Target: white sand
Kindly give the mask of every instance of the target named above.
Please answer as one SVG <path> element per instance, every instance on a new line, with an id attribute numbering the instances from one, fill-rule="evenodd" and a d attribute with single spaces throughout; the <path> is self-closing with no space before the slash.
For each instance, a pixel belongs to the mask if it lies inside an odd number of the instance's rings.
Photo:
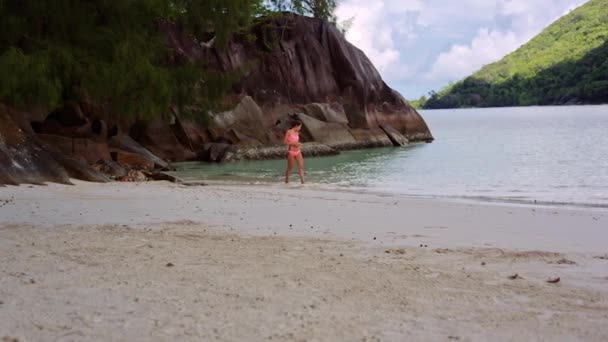
<path id="1" fill-rule="evenodd" d="M 0 187 L 0 336 L 25 340 L 194 340 L 369 340 L 565 340 L 608 341 L 608 260 L 601 258 L 608 253 L 608 210 L 422 200 L 383 195 L 332 192 L 294 186 L 253 187 L 231 186 L 188 187 L 165 183 L 99 185 L 79 182 L 77 186 Z M 548 277 L 561 277 L 559 284 L 545 283 Z M 518 279 L 507 278 L 517 272 Z"/>

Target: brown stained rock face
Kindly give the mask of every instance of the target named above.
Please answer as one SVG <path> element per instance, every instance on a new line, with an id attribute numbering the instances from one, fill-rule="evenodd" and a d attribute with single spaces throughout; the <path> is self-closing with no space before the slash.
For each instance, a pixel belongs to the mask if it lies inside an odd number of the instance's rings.
<path id="1" fill-rule="evenodd" d="M 77 158 L 81 158 L 89 164 L 93 164 L 101 159 L 110 160 L 110 153 L 107 144 L 93 141 L 88 139 L 76 138 L 70 138 L 62 136 L 54 135 L 38 134 L 38 137 L 43 141 L 55 147 L 62 153 L 66 155 L 70 155 Z"/>
<path id="2" fill-rule="evenodd" d="M 8 113 L 6 108 L 0 105 L 0 184 L 12 184 L 29 183 L 38 184 L 48 181 L 64 183 L 69 183 L 69 178 L 67 173 L 61 167 L 47 152 L 43 150 L 41 144 L 33 137 L 19 128 Z"/>
<path id="3" fill-rule="evenodd" d="M 24 117 L 28 113 L 19 113 L 0 104 L 0 184 L 19 184 L 23 183 L 40 184 L 47 182 L 69 183 L 70 177 L 89 181 L 103 182 L 109 180 L 84 162 L 65 155 L 54 147 L 44 142 L 32 132 L 28 131 L 16 123 L 13 117 Z"/>
<path id="4" fill-rule="evenodd" d="M 118 151 L 116 152 L 112 152 L 112 160 L 116 162 L 120 165 L 130 168 L 141 169 L 146 170 L 150 170 L 154 168 L 154 163 L 149 159 L 144 156 L 139 154 L 126 152 L 122 151 Z"/>
<path id="5" fill-rule="evenodd" d="M 103 174 L 113 178 L 119 178 L 124 176 L 127 174 L 127 170 L 122 166 L 116 162 L 112 160 L 100 160 L 93 165 L 95 169 Z"/>
<path id="6" fill-rule="evenodd" d="M 379 128 L 374 129 L 356 129 L 351 131 L 351 132 L 355 138 L 362 146 L 371 148 L 378 147 L 385 147 L 393 145 L 389 137 Z"/>
<path id="7" fill-rule="evenodd" d="M 147 122 L 141 121 L 136 123 L 131 127 L 130 136 L 153 154 L 167 161 L 178 161 L 191 160 L 196 158 L 195 152 L 190 150 L 189 146 L 184 146 L 179 140 L 175 134 L 170 124 L 159 119 Z"/>
<path id="8" fill-rule="evenodd" d="M 344 111 L 344 107 L 339 103 L 335 102 L 330 104 L 324 103 L 312 103 L 305 105 L 300 108 L 300 111 L 318 120 L 330 123 L 336 123 L 348 125 L 349 121 Z"/>
<path id="9" fill-rule="evenodd" d="M 283 116 L 290 112 L 304 112 L 321 121 L 347 123 L 351 129 L 376 129 L 379 125 L 388 124 L 411 141 L 429 141 L 433 138 L 424 120 L 399 94 L 386 85 L 373 65 L 363 52 L 348 42 L 338 30 L 326 21 L 290 14 L 272 19 L 262 19 L 252 30 L 253 40 L 246 36 L 235 36 L 225 49 L 221 50 L 202 46 L 170 24 L 161 24 L 161 29 L 166 33 L 168 45 L 175 51 L 174 61 L 202 61 L 221 71 L 245 70 L 245 76 L 235 89 L 235 96 L 249 95 L 261 107 L 264 114 L 259 128 L 269 128 L 277 119 L 276 108 L 281 108 Z M 327 108 L 321 111 L 310 108 L 311 104 L 335 107 L 335 115 L 324 116 L 321 112 L 330 113 Z M 342 109 L 346 119 L 339 114 Z"/>
<path id="10" fill-rule="evenodd" d="M 381 130 L 385 133 L 394 146 L 404 146 L 408 144 L 409 140 L 398 131 L 395 128 L 388 124 L 384 124 L 379 126 Z"/>
<path id="11" fill-rule="evenodd" d="M 331 146 L 334 145 L 339 145 L 347 143 L 355 143 L 356 141 L 346 124 L 333 122 L 325 122 L 304 114 L 298 114 L 298 118 L 303 122 L 303 128 L 301 135 L 305 140 L 317 142 Z"/>
<path id="12" fill-rule="evenodd" d="M 142 146 L 130 137 L 125 135 L 117 135 L 112 137 L 108 140 L 108 144 L 110 152 L 122 152 L 127 153 L 136 154 L 148 161 L 143 164 L 148 165 L 152 165 L 157 168 L 164 170 L 170 170 L 171 166 L 167 162 L 153 154 L 149 150 Z M 128 164 L 124 166 L 133 166 Z"/>

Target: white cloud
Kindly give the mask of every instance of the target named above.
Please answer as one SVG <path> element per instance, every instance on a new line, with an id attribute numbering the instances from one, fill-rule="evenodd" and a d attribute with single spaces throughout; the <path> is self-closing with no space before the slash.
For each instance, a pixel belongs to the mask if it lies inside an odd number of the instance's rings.
<path id="1" fill-rule="evenodd" d="M 478 34 L 469 45 L 453 45 L 448 52 L 442 53 L 438 56 L 430 71 L 424 75 L 424 78 L 431 81 L 438 80 L 446 80 L 456 81 L 478 70 L 481 66 L 497 60 L 512 51 L 525 42 L 525 38 L 519 37 L 512 32 L 508 32 L 490 31 L 487 27 L 479 30 Z"/>
<path id="2" fill-rule="evenodd" d="M 396 46 L 396 39 L 416 39 L 415 33 L 407 29 L 407 24 L 402 18 L 394 21 L 388 19 L 389 14 L 393 16 L 402 15 L 408 12 L 421 11 L 424 7 L 421 0 L 408 1 L 405 5 L 401 1 L 391 0 L 379 0 L 375 1 L 361 0 L 341 1 L 337 9 L 337 15 L 340 20 L 346 20 L 350 18 L 354 18 L 352 25 L 345 36 L 354 45 L 363 50 L 381 73 L 389 76 L 400 69 L 404 73 L 407 68 L 399 66 L 402 55 Z"/>
<path id="3" fill-rule="evenodd" d="M 399 90 L 411 96 L 421 95 L 420 84 L 430 84 L 437 89 L 451 81 L 455 81 L 504 56 L 526 42 L 554 20 L 583 3 L 587 0 L 461 0 L 457 1 L 437 0 L 341 0 L 337 9 L 338 20 L 345 20 L 354 17 L 354 21 L 346 36 L 348 40 L 366 53 L 387 82 L 400 84 L 403 88 Z M 414 94 L 406 90 L 408 88 L 415 89 Z"/>
<path id="4" fill-rule="evenodd" d="M 537 34 L 541 32 L 543 28 L 582 3 L 585 0 L 574 0 L 566 10 L 553 3 L 558 2 L 564 3 L 564 0 L 538 0 L 534 2 L 527 0 L 501 0 L 497 2 L 498 15 L 508 16 L 512 20 L 509 31 L 492 30 L 487 28 L 479 29 L 477 35 L 467 44 L 453 44 L 448 51 L 440 53 L 437 57 L 429 72 L 424 74 L 424 78 L 428 80 L 441 80 L 456 81 L 478 70 L 484 65 L 498 60 L 527 42 Z"/>
<path id="5" fill-rule="evenodd" d="M 384 5 L 382 1 L 374 2 L 371 6 L 363 4 L 359 1 L 352 1 L 341 4 L 337 9 L 337 15 L 342 21 L 354 17 L 352 24 L 346 35 L 348 40 L 353 44 L 363 50 L 373 62 L 377 69 L 382 72 L 391 64 L 399 60 L 400 54 L 394 47 L 391 35 L 392 30 L 389 26 L 381 22 L 383 9 Z"/>

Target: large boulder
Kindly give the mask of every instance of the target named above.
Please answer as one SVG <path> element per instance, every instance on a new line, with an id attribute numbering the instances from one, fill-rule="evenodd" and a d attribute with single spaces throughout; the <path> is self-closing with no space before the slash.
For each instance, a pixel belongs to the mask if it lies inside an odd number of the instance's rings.
<path id="1" fill-rule="evenodd" d="M 326 103 L 312 103 L 302 106 L 301 109 L 302 112 L 321 121 L 333 123 L 337 123 L 347 125 L 350 123 L 342 105 L 336 102 L 330 104 Z"/>
<path id="2" fill-rule="evenodd" d="M 115 161 L 111 160 L 100 160 L 93 165 L 96 170 L 110 177 L 114 178 L 118 178 L 126 176 L 127 170 Z"/>
<path id="3" fill-rule="evenodd" d="M 172 162 L 178 162 L 196 159 L 196 153 L 192 150 L 190 146 L 184 146 L 175 135 L 170 123 L 160 119 L 148 121 L 138 121 L 134 123 L 130 130 L 129 135 L 136 141 L 155 155 L 165 160 Z"/>
<path id="4" fill-rule="evenodd" d="M 262 121 L 263 117 L 262 111 L 255 101 L 249 96 L 244 96 L 233 110 L 228 111 L 215 114 L 213 114 L 213 120 L 216 126 L 224 128 L 230 127 L 236 124 L 247 125 L 257 125 Z"/>
<path id="5" fill-rule="evenodd" d="M 53 182 L 70 184 L 70 177 L 88 181 L 106 182 L 108 178 L 102 175 L 87 164 L 77 159 L 66 156 L 54 147 L 46 143 L 39 138 L 26 126 L 18 125 L 19 119 L 25 117 L 29 114 L 17 112 L 0 104 L 0 184 L 19 184 L 23 183 L 40 184 L 47 182 Z"/>
<path id="6" fill-rule="evenodd" d="M 181 119 L 180 122 L 183 130 L 194 151 L 200 151 L 205 143 L 210 142 L 211 138 L 207 129 L 204 125 L 193 120 L 187 120 Z"/>
<path id="7" fill-rule="evenodd" d="M 127 167 L 131 169 L 146 170 L 150 170 L 154 169 L 154 162 L 144 156 L 140 154 L 132 153 L 121 151 L 115 151 L 111 153 L 113 161 L 123 166 Z"/>
<path id="8" fill-rule="evenodd" d="M 79 126 L 63 126 L 58 120 L 51 118 L 47 118 L 43 121 L 35 121 L 31 123 L 31 125 L 35 133 L 56 136 L 62 136 L 68 138 L 88 139 L 100 143 L 105 143 L 109 134 L 106 122 L 102 120 L 95 120 L 89 121 Z"/>
<path id="9" fill-rule="evenodd" d="M 107 144 L 94 141 L 89 139 L 75 138 L 69 138 L 56 135 L 38 134 L 38 137 L 43 141 L 57 148 L 62 153 L 87 162 L 87 163 L 92 165 L 101 159 L 110 159 L 110 152 Z"/>
<path id="10" fill-rule="evenodd" d="M 231 160 L 233 155 L 238 151 L 238 148 L 234 145 L 226 143 L 206 143 L 203 147 L 199 154 L 199 159 L 204 161 L 213 162 L 219 162 Z"/>
<path id="11" fill-rule="evenodd" d="M 408 144 L 409 142 L 407 138 L 400 133 L 400 132 L 390 125 L 386 124 L 384 124 L 379 126 L 381 130 L 385 133 L 394 146 L 404 146 Z"/>
<path id="12" fill-rule="evenodd" d="M 231 161 L 243 160 L 254 160 L 277 159 L 286 158 L 287 154 L 287 148 L 284 146 L 274 146 L 270 147 L 242 149 L 232 156 Z M 325 156 L 340 154 L 338 150 L 327 145 L 314 142 L 310 143 L 304 143 L 301 148 L 302 155 L 306 157 Z"/>
<path id="13" fill-rule="evenodd" d="M 284 15 L 260 19 L 250 32 L 233 38 L 225 49 L 204 46 L 190 38 L 178 27 L 170 23 L 160 24 L 160 29 L 166 33 L 167 43 L 175 52 L 174 61 L 201 61 L 222 72 L 245 72 L 243 79 L 234 89 L 234 94 L 250 96 L 262 109 L 265 117 L 254 126 L 260 131 L 272 127 L 277 117 L 271 114 L 279 107 L 284 115 L 290 112 L 302 111 L 302 107 L 317 103 L 343 108 L 349 127 L 353 129 L 377 129 L 379 125 L 388 124 L 411 141 L 429 141 L 433 138 L 424 120 L 399 94 L 386 85 L 373 65 L 363 52 L 348 42 L 334 26 L 326 21 L 288 13 Z M 344 119 L 339 116 L 324 116 L 330 111 L 311 108 L 304 112 L 321 121 L 344 123 Z M 223 124 L 234 122 L 239 118 L 223 116 Z M 248 134 L 258 139 L 254 134 Z"/>
<path id="14" fill-rule="evenodd" d="M 109 149 L 111 153 L 128 153 L 136 155 L 146 160 L 148 162 L 142 164 L 152 165 L 152 168 L 158 168 L 164 170 L 170 170 L 171 168 L 170 164 L 165 161 L 154 154 L 127 135 L 119 135 L 109 138 L 108 143 Z M 135 166 L 129 164 L 125 157 L 122 162 L 127 162 L 126 166 Z M 143 163 L 138 161 L 138 165 Z"/>
<path id="15" fill-rule="evenodd" d="M 70 178 L 82 180 L 90 182 L 105 183 L 112 180 L 87 163 L 81 160 L 68 156 L 57 150 L 52 145 L 47 145 L 45 148 L 60 165 L 64 169 L 65 169 Z"/>
<path id="16" fill-rule="evenodd" d="M 23 183 L 36 184 L 41 184 L 45 182 L 53 182 L 69 184 L 69 176 L 65 169 L 44 149 L 43 145 L 38 142 L 32 137 L 15 130 L 16 127 L 11 123 L 6 121 L 6 117 L 0 113 L 0 184 L 6 184 L 15 185 Z"/>
<path id="17" fill-rule="evenodd" d="M 332 146 L 340 146 L 346 144 L 354 144 L 356 141 L 346 124 L 333 122 L 325 122 L 304 114 L 298 114 L 298 117 L 303 124 L 301 135 L 304 139 L 304 141 L 313 141 Z"/>
<path id="18" fill-rule="evenodd" d="M 212 136 L 217 143 L 221 137 L 235 144 L 244 145 L 248 147 L 256 147 L 270 143 L 272 139 L 266 134 L 268 119 L 265 119 L 263 111 L 252 98 L 248 96 L 244 96 L 238 103 L 233 110 L 217 113 L 212 115 Z"/>
<path id="19" fill-rule="evenodd" d="M 381 129 L 377 128 L 378 129 L 356 129 L 351 131 L 351 133 L 355 138 L 359 144 L 359 147 L 366 147 L 370 148 L 394 146 L 388 136 Z"/>

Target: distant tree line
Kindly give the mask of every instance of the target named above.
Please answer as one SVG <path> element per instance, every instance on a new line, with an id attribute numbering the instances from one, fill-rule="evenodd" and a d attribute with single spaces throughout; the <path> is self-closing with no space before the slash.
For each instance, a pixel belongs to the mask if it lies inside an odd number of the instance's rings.
<path id="1" fill-rule="evenodd" d="M 608 10 L 608 0 L 590 0 L 582 6 L 555 22 L 521 48 L 497 62 L 484 67 L 474 74 L 438 92 L 432 91 L 425 97 L 411 102 L 421 108 L 491 107 L 539 105 L 608 103 Z"/>
<path id="2" fill-rule="evenodd" d="M 517 74 L 508 80 L 493 84 L 473 77 L 469 77 L 451 87 L 448 91 L 441 93 L 431 92 L 428 97 L 421 100 L 418 106 L 429 109 L 468 107 L 490 107 L 513 106 L 575 104 L 577 103 L 592 104 L 608 103 L 608 49 L 608 42 L 600 47 L 593 50 L 581 60 L 564 62 L 542 71 L 532 77 L 525 78 Z"/>

